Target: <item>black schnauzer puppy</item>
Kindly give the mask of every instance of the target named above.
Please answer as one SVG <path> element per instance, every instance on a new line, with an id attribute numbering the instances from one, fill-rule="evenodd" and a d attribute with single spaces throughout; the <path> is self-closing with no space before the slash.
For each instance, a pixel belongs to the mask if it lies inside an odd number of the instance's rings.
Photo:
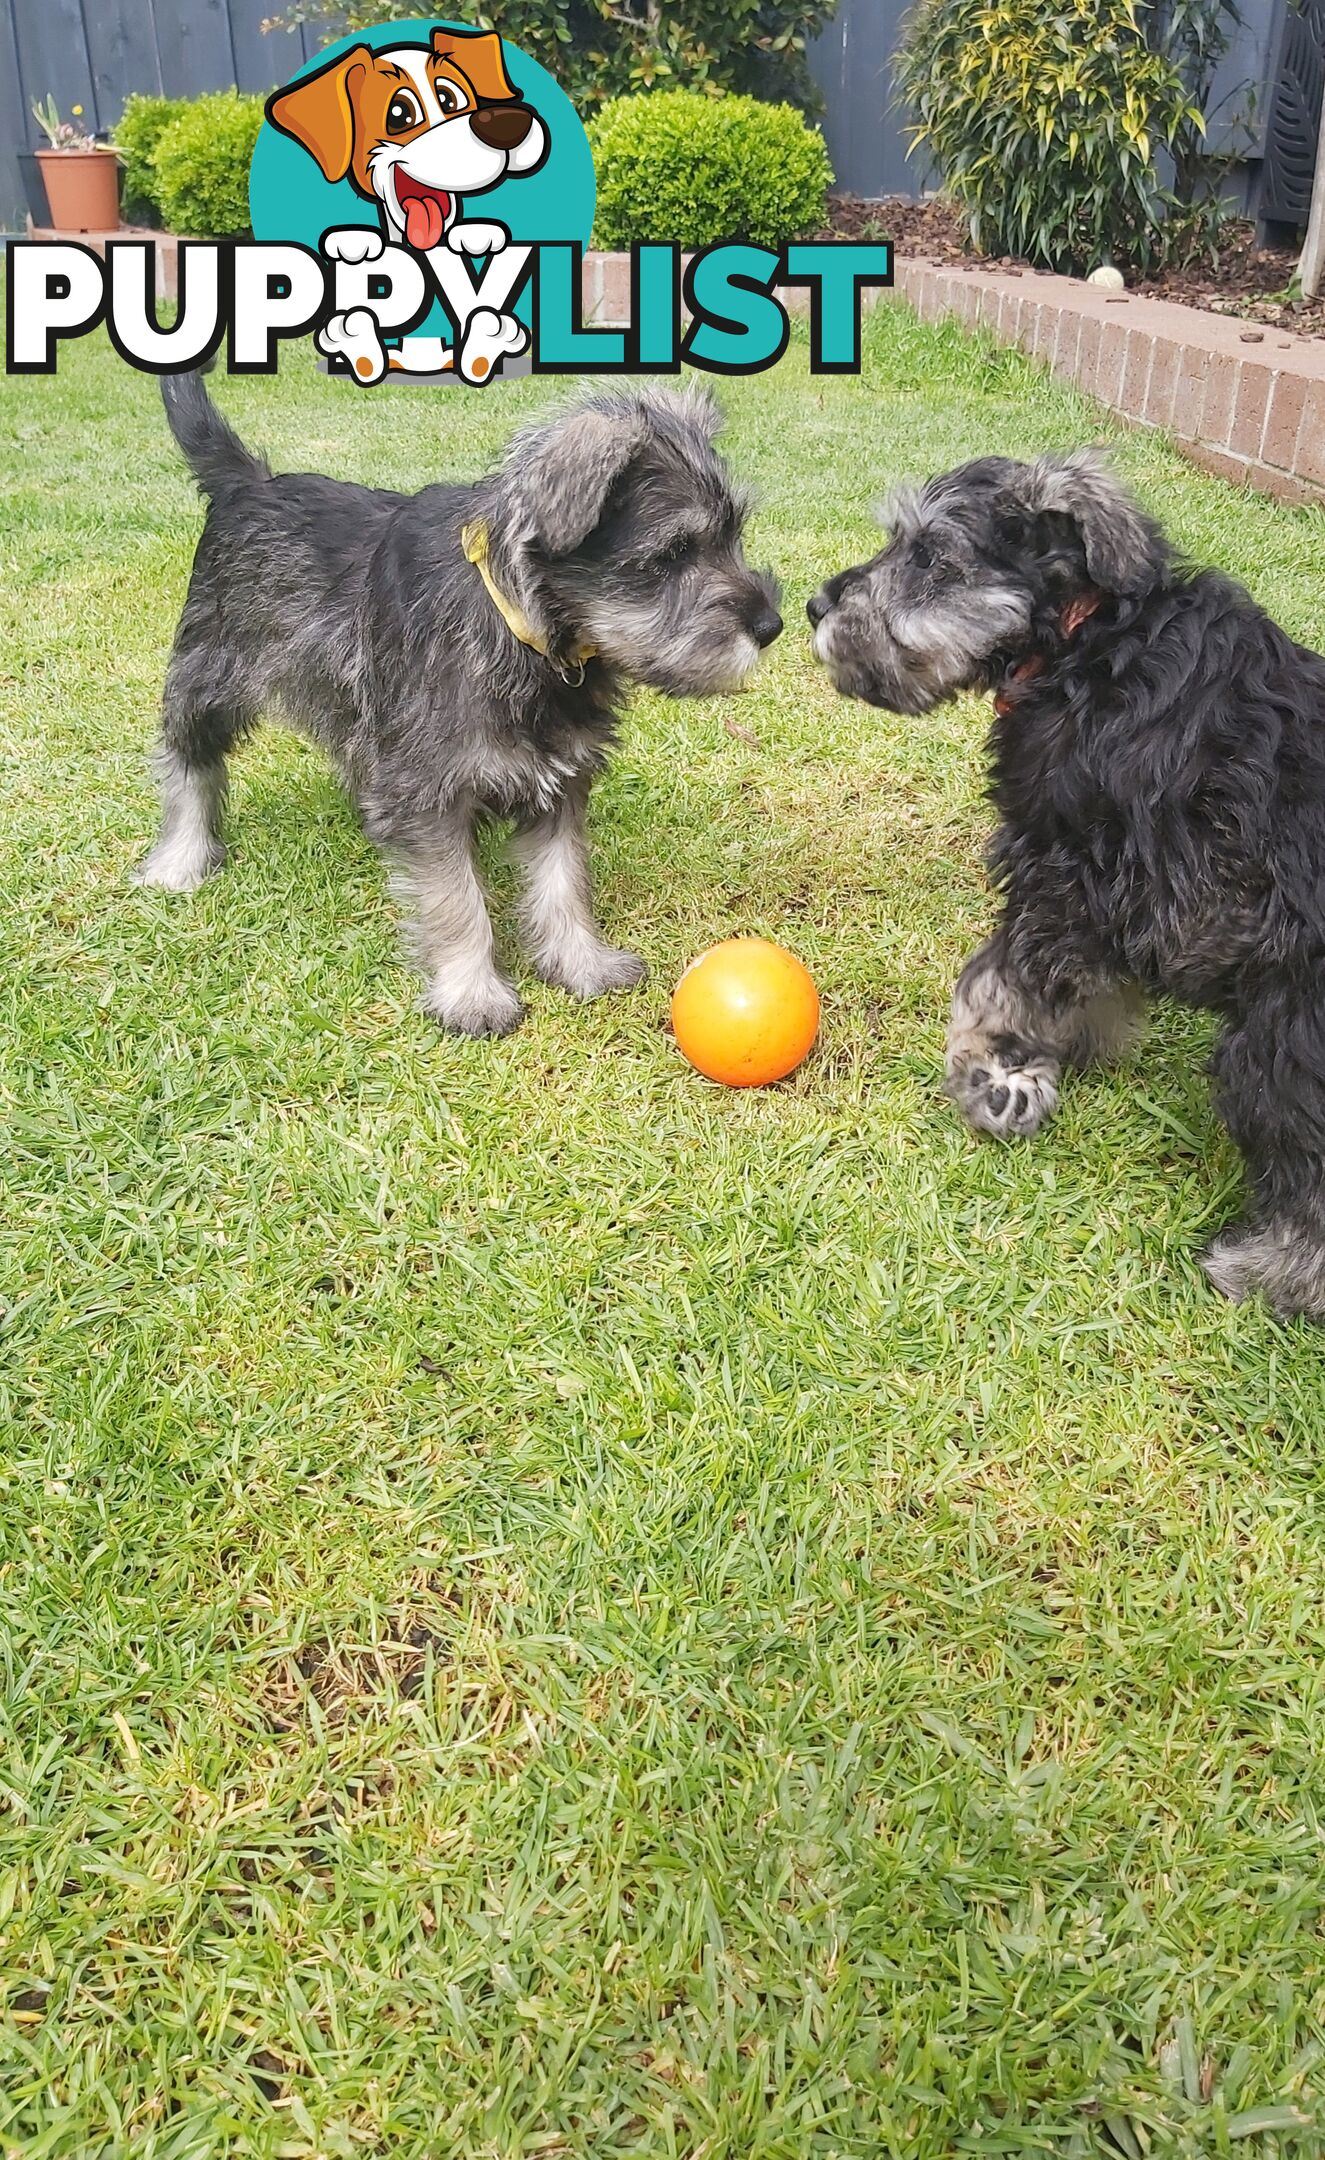
<path id="1" fill-rule="evenodd" d="M 514 820 L 526 945 L 538 974 L 585 999 L 642 981 L 643 961 L 602 941 L 592 911 L 586 836 L 587 796 L 612 744 L 629 680 L 681 696 L 735 690 L 782 627 L 771 580 L 748 569 L 740 546 L 745 509 L 712 445 L 719 415 L 707 396 L 660 391 L 590 398 L 517 437 L 500 472 L 471 485 L 431 485 L 413 497 L 311 476 L 273 475 L 216 413 L 197 374 L 162 379 L 169 424 L 210 504 L 167 674 L 159 762 L 165 812 L 159 841 L 137 874 L 143 883 L 190 891 L 225 860 L 219 829 L 228 753 L 272 702 L 330 752 L 358 806 L 368 834 L 391 857 L 414 912 L 413 937 L 427 982 L 423 1008 L 447 1027 L 472 1036 L 507 1033 L 522 1019 L 521 1000 L 495 963 L 492 929 L 472 854 L 476 821 L 488 815 Z"/>
<path id="2" fill-rule="evenodd" d="M 990 860 L 1004 903 L 997 932 L 968 963 L 955 992 L 947 1052 L 948 1089 L 973 1127 L 999 1137 L 1033 1134 L 1055 1107 L 1060 1068 L 1119 1053 L 1133 1038 L 1145 993 L 1164 993 L 1218 1013 L 1225 1026 L 1213 1060 L 1220 1110 L 1243 1154 L 1251 1188 L 1247 1219 L 1223 1232 L 1203 1259 L 1212 1282 L 1231 1299 L 1261 1291 L 1279 1311 L 1325 1318 L 1325 658 L 1297 644 L 1229 577 L 1176 562 L 1162 535 L 1091 452 L 1024 463 L 979 459 L 895 499 L 890 544 L 872 561 L 828 581 L 809 603 L 816 652 L 842 691 L 903 714 L 920 714 L 962 689 L 994 689 L 992 797 L 1000 819 Z"/>

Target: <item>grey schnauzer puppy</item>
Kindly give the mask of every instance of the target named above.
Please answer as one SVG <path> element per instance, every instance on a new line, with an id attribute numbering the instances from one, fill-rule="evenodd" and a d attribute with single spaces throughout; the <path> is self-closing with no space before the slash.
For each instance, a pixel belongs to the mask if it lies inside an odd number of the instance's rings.
<path id="1" fill-rule="evenodd" d="M 1224 1026 L 1213 1060 L 1220 1110 L 1244 1157 L 1250 1190 L 1247 1217 L 1217 1238 L 1202 1263 L 1218 1289 L 1236 1299 L 1261 1291 L 1281 1313 L 1325 1314 L 1325 658 L 1297 644 L 1229 577 L 1177 562 L 1162 535 L 1090 452 L 1025 464 L 987 457 L 894 500 L 891 542 L 874 560 L 828 581 L 809 603 L 816 652 L 842 691 L 904 714 L 921 714 L 961 689 L 994 689 L 992 797 L 1000 819 L 990 861 L 1004 904 L 996 933 L 968 964 L 956 988 L 947 1049 L 948 1088 L 973 1128 L 1001 1137 L 1033 1134 L 1055 1107 L 1061 1068 L 1116 1054 L 1133 1039 L 1145 993 L 1163 993 L 1217 1013 Z"/>
<path id="2" fill-rule="evenodd" d="M 219 826 L 229 752 L 270 704 L 327 748 L 413 909 L 412 940 L 427 983 L 423 1008 L 449 1029 L 476 1036 L 509 1032 L 524 1008 L 495 961 L 493 933 L 472 853 L 476 823 L 486 816 L 513 820 L 525 943 L 537 973 L 582 998 L 636 985 L 646 973 L 640 958 L 603 942 L 592 911 L 586 832 L 588 792 L 612 745 L 627 684 L 638 681 L 679 696 L 736 690 L 781 628 L 772 581 L 748 569 L 740 548 L 745 508 L 712 444 L 720 416 L 706 394 L 658 392 L 592 396 L 515 438 L 501 471 L 472 485 L 432 485 L 411 496 L 302 475 L 276 475 L 240 442 L 193 374 L 162 379 L 169 424 L 210 504 L 166 677 L 159 763 L 164 810 L 160 839 L 137 873 L 142 883 L 190 891 L 225 860 Z"/>

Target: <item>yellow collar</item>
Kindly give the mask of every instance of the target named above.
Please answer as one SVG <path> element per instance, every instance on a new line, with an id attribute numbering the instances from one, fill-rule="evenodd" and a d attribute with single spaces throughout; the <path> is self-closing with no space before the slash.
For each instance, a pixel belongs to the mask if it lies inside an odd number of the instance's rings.
<path id="1" fill-rule="evenodd" d="M 519 606 L 499 589 L 489 567 L 490 537 L 486 521 L 476 520 L 465 525 L 461 532 L 461 546 L 466 559 L 476 568 L 494 605 L 517 640 L 540 655 L 550 658 L 548 643 L 535 629 Z M 580 644 L 570 656 L 564 669 L 556 660 L 552 664 L 570 680 L 574 677 L 565 670 L 579 670 L 578 679 L 582 681 L 585 663 L 596 654 L 597 648 L 590 644 Z"/>

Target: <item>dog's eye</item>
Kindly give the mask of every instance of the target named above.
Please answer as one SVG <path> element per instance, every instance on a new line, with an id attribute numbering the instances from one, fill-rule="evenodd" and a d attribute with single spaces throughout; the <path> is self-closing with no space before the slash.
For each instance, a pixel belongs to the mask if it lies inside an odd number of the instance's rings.
<path id="1" fill-rule="evenodd" d="M 461 110 L 467 102 L 460 87 L 446 78 L 434 78 L 434 88 L 443 114 L 453 114 Z"/>
<path id="2" fill-rule="evenodd" d="M 923 572 L 928 571 L 933 568 L 936 560 L 933 548 L 923 539 L 917 539 L 912 543 L 911 556 L 913 565 Z"/>
<path id="3" fill-rule="evenodd" d="M 655 560 L 660 564 L 673 566 L 683 563 L 693 555 L 695 543 L 692 535 L 678 535 L 665 547 L 659 550 Z"/>
<path id="4" fill-rule="evenodd" d="M 393 96 L 387 110 L 385 123 L 388 133 L 398 134 L 420 123 L 423 117 L 419 104 L 413 93 L 407 90 L 399 90 Z"/>

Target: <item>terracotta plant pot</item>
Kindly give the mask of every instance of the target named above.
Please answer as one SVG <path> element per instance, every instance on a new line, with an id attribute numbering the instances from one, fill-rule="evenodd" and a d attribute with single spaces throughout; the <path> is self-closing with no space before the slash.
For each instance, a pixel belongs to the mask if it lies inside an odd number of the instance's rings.
<path id="1" fill-rule="evenodd" d="M 116 230 L 119 226 L 119 159 L 111 149 L 44 149 L 36 153 L 46 191 L 51 225 L 58 230 L 76 232 Z"/>

